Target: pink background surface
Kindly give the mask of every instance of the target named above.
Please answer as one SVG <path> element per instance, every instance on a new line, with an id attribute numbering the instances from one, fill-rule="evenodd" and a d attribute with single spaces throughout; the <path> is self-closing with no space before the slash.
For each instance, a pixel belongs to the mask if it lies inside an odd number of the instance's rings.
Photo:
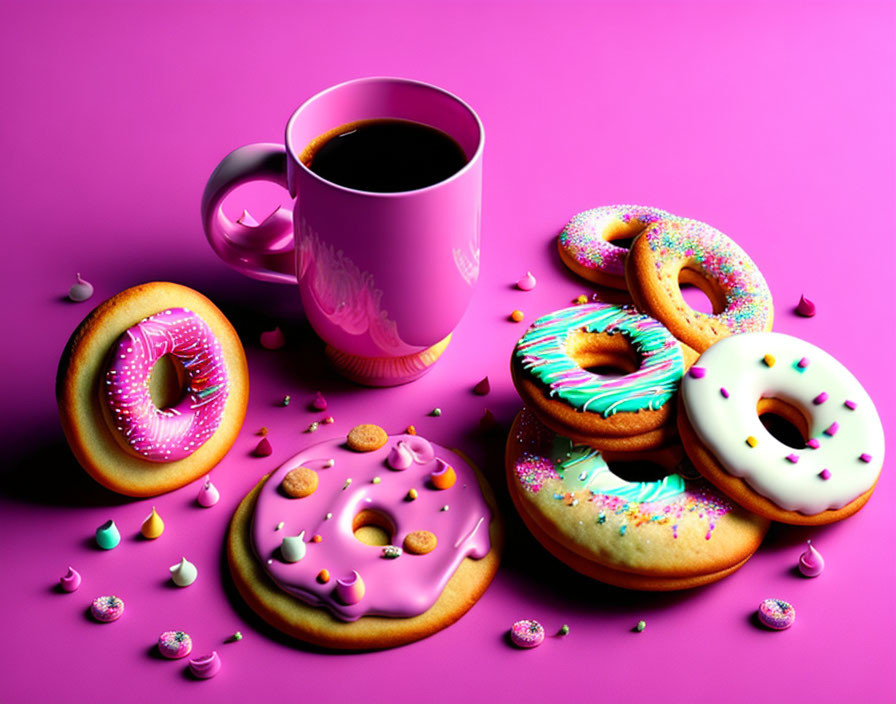
<path id="1" fill-rule="evenodd" d="M 588 287 L 562 268 L 552 241 L 570 215 L 601 204 L 636 201 L 706 221 L 738 240 L 763 270 L 777 302 L 776 329 L 821 345 L 853 370 L 876 401 L 887 433 L 894 434 L 893 313 L 894 209 L 894 5 L 890 3 L 469 3 L 171 3 L 146 6 L 111 3 L 7 3 L 0 32 L 2 260 L 3 310 L 0 541 L 5 636 L 0 647 L 2 701 L 151 701 L 171 697 L 326 700 L 363 697 L 372 701 L 696 699 L 714 701 L 892 701 L 894 697 L 894 473 L 886 465 L 874 498 L 855 518 L 824 529 L 775 527 L 753 560 L 726 581 L 697 591 L 664 595 L 622 592 L 578 576 L 543 551 L 512 513 L 501 478 L 502 436 L 484 440 L 475 429 L 485 405 L 507 426 L 520 406 L 507 372 L 510 350 L 524 327 L 505 321 L 508 311 L 521 307 L 529 319 L 564 305 Z M 427 80 L 459 94 L 477 109 L 486 127 L 482 276 L 471 307 L 434 372 L 408 388 L 361 390 L 329 373 L 292 289 L 245 279 L 218 261 L 201 233 L 197 207 L 206 178 L 221 156 L 240 143 L 280 140 L 287 116 L 306 96 L 349 77 L 386 74 Z M 395 432 L 410 422 L 435 441 L 465 450 L 488 472 L 506 508 L 510 540 L 503 565 L 486 595 L 458 624 L 422 642 L 386 652 L 345 656 L 316 652 L 278 636 L 247 611 L 230 585 L 222 559 L 223 536 L 231 511 L 256 480 L 313 438 L 300 432 L 317 416 L 304 407 L 318 388 L 326 394 L 340 434 L 359 422 L 376 421 Z M 208 511 L 194 503 L 198 483 L 150 501 L 119 498 L 91 482 L 72 460 L 59 427 L 53 394 L 55 368 L 65 341 L 91 306 L 127 286 L 154 279 L 178 281 L 204 291 L 230 316 L 246 344 L 253 384 L 247 421 L 232 451 L 211 475 L 223 499 Z M 218 649 L 224 670 L 211 682 L 191 681 L 180 662 L 161 661 L 151 649 L 159 633 L 174 627 L 191 633 L 197 654 Z M 504 633 L 519 618 L 537 618 L 552 632 L 567 622 L 572 633 L 527 653 L 508 647 Z M 781 634 L 761 630 L 752 619 L 761 598 L 789 599 L 797 609 L 797 624 Z M 95 625 L 85 613 L 92 597 L 112 592 L 126 599 L 126 614 L 115 624 Z M 828 569 L 816 580 L 801 579 L 793 569 L 809 536 L 827 559 Z M 199 580 L 186 590 L 169 586 L 166 568 L 185 555 L 199 567 Z M 93 530 L 110 517 L 122 528 L 122 545 L 109 553 L 93 548 Z M 63 300 L 77 270 L 96 285 L 96 298 L 86 305 Z M 284 326 L 290 345 L 277 353 L 260 349 L 258 334 L 276 324 Z M 139 526 L 154 504 L 167 524 L 162 538 L 139 540 Z M 262 461 L 248 456 L 259 426 L 269 426 L 275 455 Z M 85 577 L 80 592 L 62 595 L 53 586 L 70 564 Z M 791 312 L 802 292 L 817 302 L 819 315 L 807 321 Z M 529 268 L 540 280 L 533 293 L 516 292 L 511 285 Z M 275 193 L 257 188 L 246 194 L 261 217 Z M 470 389 L 486 373 L 494 390 L 483 400 Z M 236 629 L 246 636 L 240 643 L 221 644 Z M 276 405 L 286 392 L 295 400 L 287 409 Z M 647 631 L 630 632 L 641 618 Z"/>

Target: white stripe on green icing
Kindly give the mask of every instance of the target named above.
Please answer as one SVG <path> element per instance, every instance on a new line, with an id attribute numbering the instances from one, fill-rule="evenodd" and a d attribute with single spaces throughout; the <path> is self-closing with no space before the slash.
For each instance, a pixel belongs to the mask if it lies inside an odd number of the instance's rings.
<path id="1" fill-rule="evenodd" d="M 527 371 L 550 388 L 550 395 L 568 403 L 577 410 L 595 412 L 607 417 L 619 412 L 633 412 L 659 409 L 673 397 L 684 371 L 684 361 L 680 345 L 662 324 L 628 306 L 595 303 L 572 307 L 553 312 L 536 320 L 517 344 L 515 354 Z M 567 353 L 567 339 L 574 330 L 595 333 L 621 334 L 626 337 L 641 360 L 641 366 L 636 372 L 619 377 L 602 376 L 582 369 Z"/>
<path id="2" fill-rule="evenodd" d="M 554 439 L 552 457 L 556 465 L 556 471 L 568 493 L 573 493 L 580 490 L 587 490 L 593 494 L 616 496 L 632 502 L 663 501 L 677 497 L 685 491 L 685 479 L 677 474 L 671 474 L 658 481 L 648 482 L 629 482 L 614 474 L 598 451 L 583 445 L 575 445 L 568 439 L 557 434 Z"/>

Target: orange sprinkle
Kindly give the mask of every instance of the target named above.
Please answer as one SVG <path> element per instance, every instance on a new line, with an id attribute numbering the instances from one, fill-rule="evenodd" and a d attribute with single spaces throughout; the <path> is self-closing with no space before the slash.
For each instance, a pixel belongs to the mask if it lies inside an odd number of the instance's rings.
<path id="1" fill-rule="evenodd" d="M 521 322 L 524 317 L 524 313 L 519 309 L 513 311 L 510 315 L 510 320 L 514 322 Z"/>
<path id="2" fill-rule="evenodd" d="M 266 436 L 268 433 L 268 428 L 266 427 L 261 427 L 257 433 L 257 435 Z"/>
<path id="3" fill-rule="evenodd" d="M 410 425 L 406 428 L 405 433 L 411 435 L 417 435 L 417 433 L 416 429 L 414 425 Z"/>
<path id="4" fill-rule="evenodd" d="M 581 305 L 587 303 L 588 299 L 586 295 L 585 294 L 581 294 L 573 300 L 573 303 Z"/>
<path id="5" fill-rule="evenodd" d="M 751 447 L 756 447 L 758 444 L 758 440 L 753 436 L 748 436 L 746 439 L 747 444 Z"/>
<path id="6" fill-rule="evenodd" d="M 317 576 L 317 581 L 322 584 L 327 583 L 330 579 L 330 575 L 328 569 L 322 569 Z"/>
<path id="7" fill-rule="evenodd" d="M 322 537 L 318 534 L 312 535 L 311 542 L 317 543 L 319 543 L 322 541 Z"/>
<path id="8" fill-rule="evenodd" d="M 774 366 L 776 360 L 774 356 L 770 354 L 766 354 L 763 358 L 764 363 L 770 368 Z"/>

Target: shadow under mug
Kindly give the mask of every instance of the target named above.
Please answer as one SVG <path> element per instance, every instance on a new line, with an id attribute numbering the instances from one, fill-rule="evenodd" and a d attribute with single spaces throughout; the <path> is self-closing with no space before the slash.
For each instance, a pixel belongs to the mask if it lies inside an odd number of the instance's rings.
<path id="1" fill-rule="evenodd" d="M 284 145 L 261 143 L 240 147 L 225 157 L 210 176 L 201 205 L 204 230 L 214 251 L 230 266 L 255 279 L 298 285 L 300 297 L 311 326 L 327 344 L 327 356 L 343 376 L 371 386 L 390 386 L 410 382 L 428 371 L 444 350 L 471 299 L 479 271 L 483 125 L 473 110 L 457 97 L 435 86 L 407 79 L 376 77 L 349 81 L 324 90 L 301 105 L 287 122 Z M 408 120 L 437 128 L 454 139 L 466 155 L 466 164 L 449 178 L 428 187 L 402 192 L 370 192 L 351 189 L 321 178 L 299 159 L 309 142 L 335 128 L 354 121 L 386 118 Z M 233 222 L 223 213 L 222 201 L 237 186 L 255 180 L 268 180 L 285 187 L 296 201 L 292 210 L 279 208 L 260 224 L 243 217 Z"/>

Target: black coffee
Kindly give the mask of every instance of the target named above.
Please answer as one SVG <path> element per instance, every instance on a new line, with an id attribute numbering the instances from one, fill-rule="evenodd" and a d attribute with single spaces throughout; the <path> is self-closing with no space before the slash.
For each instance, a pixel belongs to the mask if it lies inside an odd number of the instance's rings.
<path id="1" fill-rule="evenodd" d="M 420 189 L 443 181 L 459 171 L 467 162 L 466 155 L 455 140 L 440 130 L 420 123 L 395 119 L 378 119 L 356 122 L 334 129 L 312 141 L 302 154 L 302 161 L 316 174 L 333 183 L 357 190 L 372 192 L 399 192 Z"/>

